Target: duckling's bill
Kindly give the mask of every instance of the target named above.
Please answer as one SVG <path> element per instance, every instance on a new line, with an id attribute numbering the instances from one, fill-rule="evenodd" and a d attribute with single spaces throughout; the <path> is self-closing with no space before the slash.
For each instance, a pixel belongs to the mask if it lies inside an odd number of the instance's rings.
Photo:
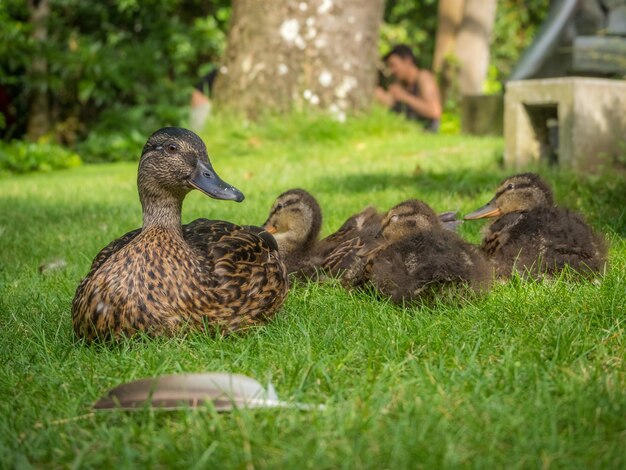
<path id="1" fill-rule="evenodd" d="M 222 180 L 211 166 L 211 165 L 201 161 L 198 161 L 195 169 L 189 179 L 189 184 L 203 193 L 213 198 L 223 200 L 233 200 L 237 202 L 243 201 L 245 197 L 243 193 L 236 188 Z"/>
<path id="2" fill-rule="evenodd" d="M 495 198 L 482 207 L 464 216 L 464 220 L 473 220 L 477 219 L 486 218 L 497 217 L 502 215 L 501 209 L 496 206 Z"/>

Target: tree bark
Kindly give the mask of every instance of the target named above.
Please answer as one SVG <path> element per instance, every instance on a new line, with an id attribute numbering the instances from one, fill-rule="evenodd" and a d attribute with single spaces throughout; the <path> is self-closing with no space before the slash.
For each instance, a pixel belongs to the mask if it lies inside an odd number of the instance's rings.
<path id="1" fill-rule="evenodd" d="M 27 125 L 27 138 L 34 141 L 43 135 L 49 132 L 51 126 L 50 119 L 50 106 L 49 99 L 46 87 L 42 85 L 45 81 L 48 71 L 47 60 L 40 50 L 35 55 L 32 61 L 29 72 L 29 80 L 31 87 L 29 97 L 29 111 Z M 49 0 L 29 0 L 28 5 L 30 13 L 30 22 L 33 26 L 32 37 L 38 49 L 42 48 L 48 37 L 48 28 L 47 23 L 50 13 Z"/>
<path id="2" fill-rule="evenodd" d="M 433 65 L 434 72 L 440 72 L 447 56 L 454 55 L 456 43 L 456 37 L 462 21 L 464 12 L 465 0 L 440 0 L 438 6 L 438 20 Z"/>
<path id="3" fill-rule="evenodd" d="M 345 118 L 346 113 L 369 108 L 376 82 L 378 33 L 383 11 L 384 0 L 300 0 L 275 0 L 264 2 L 256 0 L 233 0 L 233 9 L 226 53 L 216 81 L 214 93 L 216 108 L 243 113 L 254 120 L 266 112 L 285 112 L 296 109 L 317 108 L 327 110 L 340 119 Z"/>
<path id="4" fill-rule="evenodd" d="M 460 70 L 459 85 L 461 93 L 465 95 L 481 94 L 483 90 L 483 85 L 487 75 L 489 60 L 489 50 L 492 30 L 495 18 L 497 0 L 466 0 L 464 16 L 456 40 L 456 55 L 460 64 Z"/>

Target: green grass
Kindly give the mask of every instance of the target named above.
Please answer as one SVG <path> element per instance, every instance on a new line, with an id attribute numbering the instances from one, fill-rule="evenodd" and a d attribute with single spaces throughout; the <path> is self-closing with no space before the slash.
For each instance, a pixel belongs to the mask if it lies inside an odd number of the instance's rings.
<path id="1" fill-rule="evenodd" d="M 128 341 L 112 346 L 89 346 L 73 341 L 69 309 L 75 288 L 98 250 L 112 239 L 140 225 L 140 208 L 135 188 L 136 164 L 120 163 L 0 179 L 0 467 L 51 467 L 306 468 L 422 468 L 445 467 L 513 468 L 622 468 L 626 467 L 626 348 L 624 333 L 626 318 L 626 184 L 619 174 L 600 178 L 542 170 L 562 204 L 582 212 L 611 241 L 610 272 L 599 282 L 574 282 L 566 278 L 541 284 L 517 279 L 496 286 L 491 294 L 463 305 L 404 310 L 361 293 L 349 293 L 334 285 L 296 284 L 274 322 L 243 335 L 220 339 L 195 333 L 185 338 Z M 201 217 L 221 218 L 240 223 L 263 223 L 274 197 L 290 187 L 303 187 L 317 195 L 324 211 L 323 234 L 331 233 L 348 215 L 370 203 L 385 209 L 408 197 L 423 198 L 437 210 L 457 209 L 466 213 L 487 201 L 506 171 L 500 167 L 502 139 L 425 135 L 398 120 L 378 114 L 341 124 L 299 116 L 287 121 L 271 120 L 263 125 L 243 127 L 224 119 L 204 133 L 217 173 L 247 194 L 243 204 L 213 201 L 195 192 L 186 199 L 183 221 Z M 264 410 L 217 415 L 210 407 L 187 411 L 90 414 L 90 404 L 110 387 L 129 380 L 161 374 L 222 369 L 247 374 L 263 382 L 271 381 L 282 399 L 327 404 L 326 411 Z M 460 232 L 471 241 L 479 242 L 482 223 L 465 223 Z M 66 261 L 66 267 L 40 274 L 39 265 L 58 259 Z"/>

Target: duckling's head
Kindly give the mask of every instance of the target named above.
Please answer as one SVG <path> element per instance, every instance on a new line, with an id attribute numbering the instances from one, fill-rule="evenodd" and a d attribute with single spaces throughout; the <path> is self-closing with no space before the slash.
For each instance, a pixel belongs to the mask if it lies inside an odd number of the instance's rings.
<path id="1" fill-rule="evenodd" d="M 524 212 L 532 210 L 539 207 L 554 205 L 554 200 L 552 192 L 548 185 L 536 174 L 532 173 L 524 173 L 507 178 L 503 181 L 497 189 L 495 197 L 484 206 L 466 215 L 464 218 L 470 220 L 491 217 L 498 217 L 505 214 L 513 212 Z"/>
<path id="2" fill-rule="evenodd" d="M 273 204 L 268 218 L 264 225 L 264 229 L 273 234 L 282 253 L 290 253 L 310 248 L 316 240 L 321 228 L 322 218 L 320 206 L 314 197 L 306 191 L 301 189 L 291 189 L 281 194 Z"/>
<path id="3" fill-rule="evenodd" d="M 209 160 L 205 143 L 194 133 L 184 128 L 167 127 L 154 132 L 144 146 L 139 164 L 138 177 L 138 187 L 141 201 L 144 206 L 148 200 L 165 200 L 171 198 L 181 201 L 190 190 L 196 189 L 213 198 L 241 202 L 245 196 L 237 189 L 223 181 L 215 172 Z"/>
<path id="4" fill-rule="evenodd" d="M 383 236 L 386 240 L 391 242 L 402 239 L 417 233 L 441 229 L 441 224 L 438 217 L 429 205 L 421 201 L 412 199 L 403 202 L 390 209 L 386 214 L 381 225 L 381 230 L 378 236 Z"/>

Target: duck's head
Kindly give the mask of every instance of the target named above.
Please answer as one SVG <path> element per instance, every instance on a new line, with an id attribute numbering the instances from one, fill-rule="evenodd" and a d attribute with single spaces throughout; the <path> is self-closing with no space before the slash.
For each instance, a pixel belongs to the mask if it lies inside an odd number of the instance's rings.
<path id="1" fill-rule="evenodd" d="M 321 228 L 322 218 L 320 206 L 314 197 L 306 191 L 301 189 L 291 189 L 281 194 L 272 205 L 269 216 L 263 227 L 267 231 L 273 234 L 282 252 L 288 253 L 309 248 L 316 240 Z"/>
<path id="2" fill-rule="evenodd" d="M 552 192 L 548 185 L 536 174 L 532 173 L 525 173 L 506 178 L 497 189 L 495 197 L 484 206 L 466 215 L 464 218 L 468 220 L 492 217 L 498 217 L 505 214 L 513 212 L 525 212 L 539 207 L 552 205 L 554 201 Z"/>
<path id="3" fill-rule="evenodd" d="M 175 198 L 181 201 L 190 190 L 196 189 L 213 198 L 241 202 L 245 196 L 237 189 L 222 180 L 214 170 L 209 160 L 205 143 L 194 133 L 184 128 L 167 127 L 154 132 L 144 146 L 139 164 L 138 177 L 138 186 L 141 200 L 144 204 L 147 198 L 157 199 Z"/>
<path id="4" fill-rule="evenodd" d="M 402 239 L 417 233 L 441 229 L 441 224 L 439 219 L 431 207 L 421 201 L 412 199 L 403 202 L 397 205 L 388 211 L 383 219 L 378 237 L 382 237 L 391 242 Z"/>

